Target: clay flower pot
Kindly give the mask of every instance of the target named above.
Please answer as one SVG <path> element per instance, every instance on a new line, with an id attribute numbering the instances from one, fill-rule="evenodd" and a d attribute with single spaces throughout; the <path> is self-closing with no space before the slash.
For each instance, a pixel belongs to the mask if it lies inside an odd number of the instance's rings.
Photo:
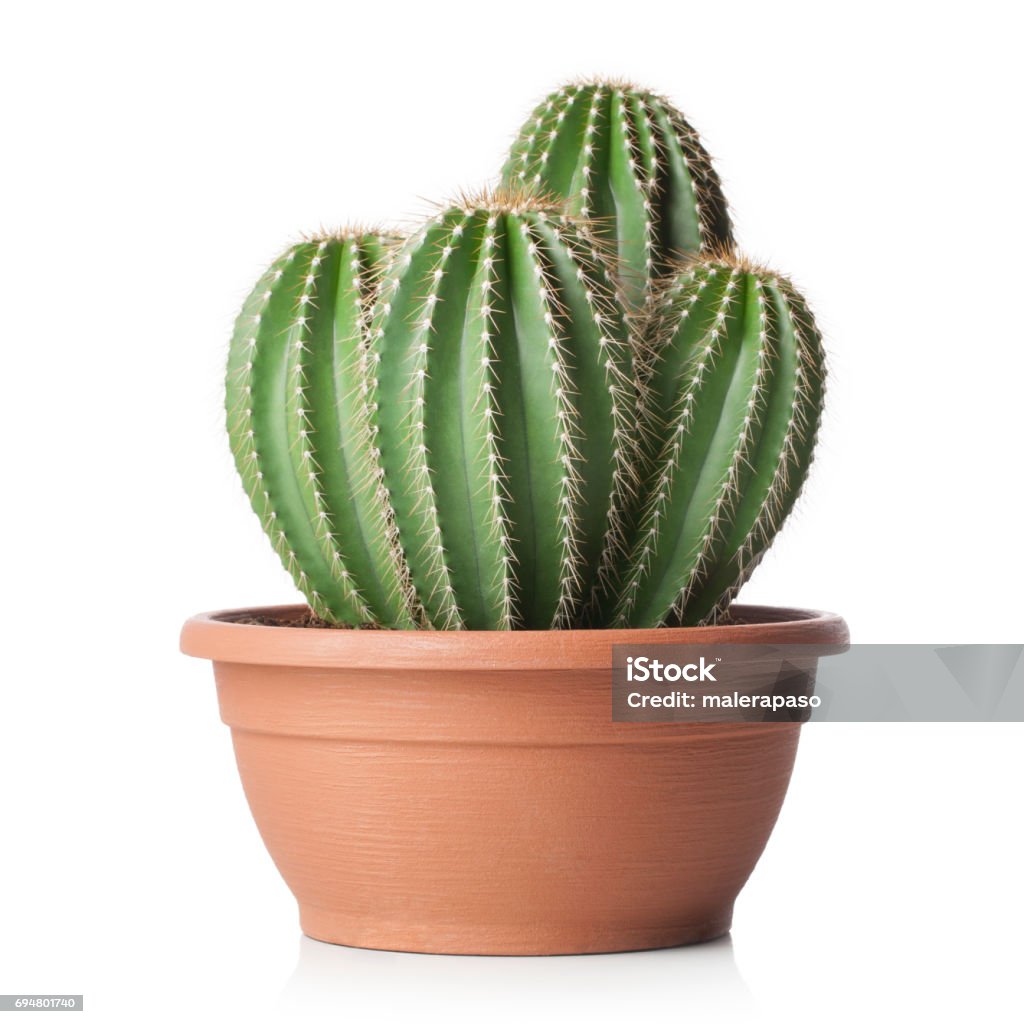
<path id="1" fill-rule="evenodd" d="M 733 903 L 765 846 L 786 792 L 798 743 L 798 724 L 621 723 L 611 719 L 610 676 L 613 643 L 799 643 L 841 645 L 848 639 L 845 623 L 834 614 L 736 607 L 743 624 L 684 629 L 523 632 L 436 632 L 309 629 L 242 624 L 232 620 L 258 615 L 300 615 L 296 606 L 201 615 L 186 622 L 180 643 L 185 654 L 213 659 L 222 719 L 230 726 L 244 790 L 266 847 L 298 901 L 304 933 L 327 942 L 394 950 L 473 954 L 570 954 L 653 948 L 709 940 L 730 929 Z"/>

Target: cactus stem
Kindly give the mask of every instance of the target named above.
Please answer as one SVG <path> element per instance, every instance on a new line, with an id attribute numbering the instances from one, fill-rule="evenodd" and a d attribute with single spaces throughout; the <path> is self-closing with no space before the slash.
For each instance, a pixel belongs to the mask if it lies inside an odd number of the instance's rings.
<path id="1" fill-rule="evenodd" d="M 654 467 L 641 545 L 632 552 L 633 573 L 618 612 L 627 611 L 632 624 L 666 621 L 687 625 L 716 619 L 746 580 L 794 504 L 808 468 L 821 408 L 823 359 L 820 335 L 800 296 L 788 281 L 742 258 L 724 253 L 683 264 L 652 306 L 648 325 L 658 353 L 643 373 L 663 407 L 677 393 L 683 394 L 684 410 L 665 425 L 666 446 L 652 457 Z M 692 386 L 699 375 L 707 381 L 699 390 Z M 662 536 L 670 524 L 674 536 Z"/>
<path id="2" fill-rule="evenodd" d="M 570 83 L 552 94 L 537 108 L 516 138 L 502 173 L 503 180 L 546 189 L 566 200 L 568 212 L 593 221 L 593 231 L 614 245 L 628 316 L 641 314 L 656 282 L 671 269 L 671 262 L 686 253 L 731 243 L 731 232 L 724 198 L 710 159 L 686 119 L 662 97 L 623 82 L 597 78 Z"/>
<path id="3" fill-rule="evenodd" d="M 388 511 L 373 491 L 376 458 L 370 445 L 361 376 L 366 344 L 365 319 L 380 267 L 394 240 L 346 229 L 296 244 L 274 263 L 248 298 L 236 323 L 228 360 L 226 412 L 233 453 L 250 500 L 281 561 L 320 618 L 333 623 L 415 626 L 416 609 L 403 588 L 404 558 L 388 540 Z"/>

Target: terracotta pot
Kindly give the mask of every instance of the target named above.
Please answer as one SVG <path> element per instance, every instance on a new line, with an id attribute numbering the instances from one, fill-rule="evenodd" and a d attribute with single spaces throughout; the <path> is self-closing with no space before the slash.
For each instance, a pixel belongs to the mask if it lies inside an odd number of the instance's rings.
<path id="1" fill-rule="evenodd" d="M 766 844 L 788 786 L 800 731 L 797 724 L 616 723 L 611 720 L 610 671 L 613 643 L 801 643 L 840 645 L 848 641 L 844 620 L 827 613 L 736 607 L 745 624 L 685 629 L 536 632 L 415 632 L 306 629 L 242 624 L 231 620 L 252 615 L 299 615 L 298 606 L 200 615 L 186 622 L 180 645 L 186 654 L 213 659 L 222 719 L 230 726 L 244 791 L 266 846 L 299 903 L 302 928 L 310 937 L 334 943 L 393 950 L 477 954 L 566 954 L 654 948 L 713 939 L 730 929 L 733 903 Z"/>

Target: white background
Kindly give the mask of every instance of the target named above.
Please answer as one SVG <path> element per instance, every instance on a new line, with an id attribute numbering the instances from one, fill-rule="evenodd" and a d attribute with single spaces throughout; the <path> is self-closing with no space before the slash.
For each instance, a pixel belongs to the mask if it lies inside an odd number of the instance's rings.
<path id="1" fill-rule="evenodd" d="M 1023 726 L 809 726 L 777 833 L 738 905 L 732 944 L 627 956 L 526 960 L 426 957 L 347 950 L 300 940 L 294 908 L 248 818 L 207 666 L 176 654 L 179 623 L 196 610 L 291 600 L 295 596 L 237 485 L 221 428 L 220 379 L 231 320 L 257 273 L 299 231 L 348 221 L 418 217 L 455 188 L 488 180 L 529 107 L 566 77 L 595 72 L 627 76 L 671 95 L 703 133 L 719 165 L 745 249 L 795 275 L 816 308 L 831 350 L 831 405 L 806 499 L 743 597 L 841 611 L 859 641 L 1021 642 L 1021 400 L 1024 382 L 1020 248 L 1022 205 L 1020 22 L 1012 4 L 558 3 L 21 4 L 6 10 L 2 36 L 2 468 L 4 663 L 0 712 L 0 991 L 84 992 L 93 1020 L 454 1020 L 679 1019 L 699 1010 L 701 1020 L 1021 1019 Z"/>

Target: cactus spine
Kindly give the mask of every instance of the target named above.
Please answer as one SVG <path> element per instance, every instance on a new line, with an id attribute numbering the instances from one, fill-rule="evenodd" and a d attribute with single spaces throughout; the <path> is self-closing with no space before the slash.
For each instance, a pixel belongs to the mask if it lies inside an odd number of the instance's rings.
<path id="1" fill-rule="evenodd" d="M 251 502 L 281 560 L 317 615 L 333 623 L 413 626 L 402 562 L 394 542 L 394 531 L 375 460 L 361 364 L 366 359 L 365 328 L 376 279 L 386 267 L 393 242 L 377 233 L 356 231 L 299 243 L 276 260 L 249 296 L 237 320 L 229 351 L 226 394 L 228 431 L 235 460 Z"/>
<path id="2" fill-rule="evenodd" d="M 679 112 L 663 98 L 626 84 L 599 80 L 568 85 L 551 94 L 532 114 L 515 139 L 502 175 L 504 184 L 535 188 L 565 199 L 572 214 L 591 219 L 597 232 L 614 245 L 621 270 L 622 286 L 630 310 L 643 306 L 654 280 L 668 271 L 670 263 L 694 252 L 727 250 L 733 243 L 726 203 L 714 167 L 696 132 Z"/>
<path id="3" fill-rule="evenodd" d="M 391 281 L 385 285 L 372 339 L 375 374 L 372 384 L 381 462 L 409 572 L 428 623 L 437 628 L 503 629 L 564 627 L 578 624 L 584 604 L 621 548 L 627 491 L 634 466 L 635 375 L 621 317 L 604 280 L 600 255 L 573 221 L 512 191 L 464 200 L 437 216 L 408 246 Z"/>
<path id="4" fill-rule="evenodd" d="M 792 507 L 809 467 L 822 406 L 824 369 L 821 337 L 803 300 L 787 280 L 729 255 L 698 259 L 663 286 L 646 329 L 655 355 L 646 371 L 651 410 L 661 410 L 660 447 L 648 473 L 648 492 L 612 621 L 615 626 L 655 626 L 668 621 L 686 625 L 702 623 L 720 612 L 753 570 Z"/>

